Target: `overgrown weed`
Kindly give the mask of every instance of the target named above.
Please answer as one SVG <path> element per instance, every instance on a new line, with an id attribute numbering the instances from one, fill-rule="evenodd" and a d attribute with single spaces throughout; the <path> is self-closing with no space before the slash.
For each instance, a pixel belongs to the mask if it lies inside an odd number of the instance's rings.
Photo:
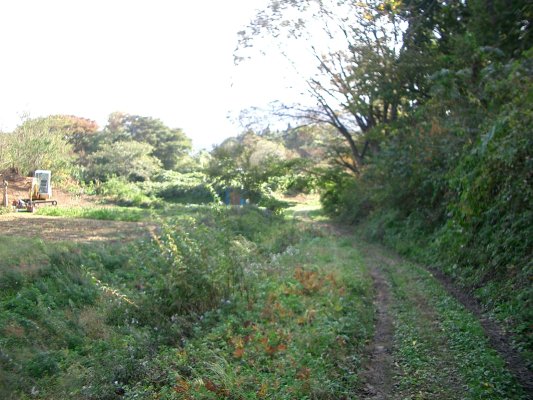
<path id="1" fill-rule="evenodd" d="M 161 218 L 162 229 L 156 239 L 124 243 L 50 247 L 46 254 L 46 265 L 33 274 L 10 274 L 5 281 L 8 288 L 0 298 L 1 397 L 6 398 L 60 398 L 113 399 L 123 389 L 129 397 L 193 398 L 284 398 L 305 397 L 336 398 L 353 394 L 357 383 L 358 355 L 373 328 L 370 300 L 371 283 L 354 249 L 307 227 L 255 207 L 231 208 L 212 206 L 171 206 Z"/>

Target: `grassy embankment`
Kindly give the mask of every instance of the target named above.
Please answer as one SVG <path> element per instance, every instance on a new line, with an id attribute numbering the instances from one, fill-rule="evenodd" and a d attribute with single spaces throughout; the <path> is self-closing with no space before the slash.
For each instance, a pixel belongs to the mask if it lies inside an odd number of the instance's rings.
<path id="1" fill-rule="evenodd" d="M 477 299 L 488 315 L 499 322 L 508 333 L 513 335 L 514 348 L 519 351 L 533 372 L 533 332 L 531 328 L 533 319 L 533 294 L 531 260 L 522 257 L 520 262 L 529 264 L 519 268 L 513 262 L 506 267 L 506 262 L 502 261 L 501 266 L 505 271 L 496 273 L 488 273 L 489 267 L 489 261 L 481 267 L 473 265 L 463 266 L 451 261 L 448 256 L 443 256 L 436 244 L 440 240 L 435 235 L 424 231 L 420 223 L 411 225 L 388 217 L 386 222 L 379 215 L 375 218 L 370 218 L 357 228 L 360 235 L 370 241 L 378 241 L 408 258 L 420 263 L 433 266 L 441 270 L 454 281 L 457 286 Z M 521 243 L 516 246 L 509 246 L 507 251 L 500 251 L 499 257 L 506 258 L 518 257 L 516 253 L 524 254 L 523 248 L 527 243 Z M 479 251 L 479 244 L 475 243 L 463 247 L 473 247 L 463 252 L 474 252 Z M 517 241 L 516 231 L 512 236 L 509 232 L 509 241 Z M 496 239 L 492 245 L 500 246 L 500 242 Z M 493 228 L 501 234 L 501 227 Z M 496 263 L 496 258 L 489 260 L 492 264 Z M 528 233 L 521 233 L 526 238 Z M 518 222 L 523 225 L 523 219 Z"/>
<path id="2" fill-rule="evenodd" d="M 114 206 L 112 207 L 46 207 L 36 209 L 36 215 L 51 216 L 57 216 L 71 218 L 83 218 L 101 220 L 123 221 L 136 222 L 149 219 L 151 214 L 145 209 L 134 207 L 122 207 Z"/>
<path id="3" fill-rule="evenodd" d="M 372 330 L 371 282 L 349 240 L 337 240 L 307 227 L 255 210 L 229 210 L 205 207 L 176 207 L 173 218 L 164 217 L 161 236 L 155 240 L 100 245 L 50 244 L 12 237 L 9 247 L 14 251 L 2 250 L 0 313 L 1 347 L 0 393 L 2 398 L 118 398 L 123 391 L 127 398 L 218 398 L 225 396 L 236 398 L 329 398 L 354 397 L 362 349 Z M 22 253 L 28 254 L 22 259 L 15 255 Z"/>

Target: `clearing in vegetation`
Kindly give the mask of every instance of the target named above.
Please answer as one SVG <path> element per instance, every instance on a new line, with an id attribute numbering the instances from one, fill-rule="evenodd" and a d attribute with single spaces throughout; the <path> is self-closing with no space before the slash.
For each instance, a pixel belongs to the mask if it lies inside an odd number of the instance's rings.
<path id="1" fill-rule="evenodd" d="M 462 306 L 429 271 L 387 253 L 383 248 L 361 241 L 347 229 L 328 224 L 315 208 L 299 206 L 290 218 L 270 214 L 253 207 L 231 209 L 215 206 L 176 206 L 158 217 L 160 229 L 147 236 L 145 225 L 131 223 L 130 240 L 73 243 L 67 235 L 62 242 L 27 238 L 22 246 L 20 239 L 4 235 L 0 238 L 8 247 L 40 250 L 30 262 L 3 247 L 0 286 L 0 393 L 1 399 L 56 398 L 103 399 L 368 399 L 527 399 L 532 393 L 514 377 L 497 351 L 492 348 L 477 317 Z M 79 230 L 97 221 L 55 217 L 49 221 L 63 221 L 78 224 Z M 10 224 L 32 224 L 35 220 L 17 216 Z M 118 227 L 117 222 L 99 220 L 99 224 Z"/>
<path id="2" fill-rule="evenodd" d="M 115 221 L 90 219 L 70 218 L 66 218 L 47 216 L 26 213 L 0 215 L 0 226 L 3 235 L 10 236 L 40 238 L 46 241 L 65 241 L 84 242 L 99 241 L 103 242 L 132 240 L 139 236 L 146 235 L 155 229 L 155 225 L 150 223 Z"/>

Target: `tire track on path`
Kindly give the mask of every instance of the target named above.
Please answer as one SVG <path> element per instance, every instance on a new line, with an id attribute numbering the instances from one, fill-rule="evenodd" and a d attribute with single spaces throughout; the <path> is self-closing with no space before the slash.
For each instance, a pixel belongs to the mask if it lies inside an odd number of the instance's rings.
<path id="1" fill-rule="evenodd" d="M 368 357 L 361 375 L 362 381 L 361 398 L 377 400 L 398 398 L 395 394 L 394 377 L 396 372 L 392 353 L 394 341 L 394 328 L 392 314 L 391 289 L 387 280 L 384 275 L 384 267 L 393 267 L 399 263 L 403 262 L 403 259 L 391 251 L 379 245 L 374 245 L 363 241 L 364 246 L 359 246 L 368 263 L 376 294 L 375 302 L 376 312 L 376 328 L 373 340 L 368 346 L 366 353 Z M 506 332 L 500 324 L 489 317 L 475 298 L 463 288 L 458 286 L 440 271 L 430 267 L 421 266 L 426 270 L 441 284 L 451 297 L 455 299 L 478 320 L 491 346 L 505 362 L 508 369 L 523 389 L 527 397 L 533 399 L 533 373 L 528 367 L 526 362 L 512 345 L 512 336 Z M 350 227 L 322 222 L 317 225 L 338 236 L 354 235 Z"/>
<path id="2" fill-rule="evenodd" d="M 376 294 L 375 302 L 376 314 L 375 333 L 372 341 L 367 348 L 368 359 L 362 376 L 364 383 L 361 395 L 368 399 L 381 400 L 393 398 L 393 373 L 392 369 L 394 364 L 392 353 L 394 326 L 390 311 L 391 301 L 391 296 L 389 284 L 378 266 L 372 264 L 370 273 L 372 277 Z"/>
<path id="3" fill-rule="evenodd" d="M 490 345 L 506 363 L 507 368 L 516 379 L 519 385 L 522 387 L 528 398 L 533 399 L 533 372 L 528 368 L 527 364 L 512 344 L 512 336 L 506 332 L 498 322 L 490 318 L 483 309 L 479 302 L 469 293 L 465 291 L 465 289 L 458 286 L 447 276 L 441 271 L 435 268 L 424 266 L 420 266 L 426 270 L 439 282 L 449 295 L 455 299 L 479 321 L 485 335 L 489 341 Z M 379 246 L 366 243 L 363 252 L 371 259 L 375 259 L 374 264 L 377 263 L 390 267 L 402 262 L 402 258 Z M 375 264 L 372 268 L 376 270 Z"/>
<path id="4" fill-rule="evenodd" d="M 367 358 L 363 365 L 363 370 L 361 374 L 362 384 L 360 396 L 365 399 L 374 400 L 389 400 L 394 399 L 394 361 L 392 352 L 394 340 L 394 326 L 391 311 L 391 291 L 390 284 L 386 278 L 379 264 L 390 260 L 384 260 L 380 256 L 377 260 L 374 253 L 365 248 L 360 248 L 369 267 L 376 295 L 374 301 L 374 306 L 376 310 L 374 335 L 365 352 Z M 353 229 L 345 225 L 334 224 L 329 222 L 320 222 L 315 225 L 331 234 L 340 237 L 353 236 Z"/>
<path id="5" fill-rule="evenodd" d="M 495 321 L 488 317 L 477 300 L 453 283 L 452 280 L 441 271 L 434 268 L 426 268 L 442 285 L 446 290 L 450 296 L 454 297 L 465 308 L 477 318 L 483 329 L 484 333 L 493 349 L 497 351 L 500 356 L 505 362 L 507 367 L 517 380 L 527 394 L 529 398 L 533 399 L 533 372 L 527 366 L 526 362 L 512 346 L 512 339 L 511 335 L 505 333 L 504 329 Z"/>

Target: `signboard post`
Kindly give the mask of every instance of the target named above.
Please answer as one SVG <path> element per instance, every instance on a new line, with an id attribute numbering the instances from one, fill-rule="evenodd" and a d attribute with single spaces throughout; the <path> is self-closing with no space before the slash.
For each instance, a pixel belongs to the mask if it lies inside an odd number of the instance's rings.
<path id="1" fill-rule="evenodd" d="M 8 186 L 8 182 L 4 179 L 3 180 L 2 186 L 3 188 L 3 200 L 2 204 L 4 207 L 8 207 L 9 202 L 8 201 L 8 194 L 7 190 Z"/>

